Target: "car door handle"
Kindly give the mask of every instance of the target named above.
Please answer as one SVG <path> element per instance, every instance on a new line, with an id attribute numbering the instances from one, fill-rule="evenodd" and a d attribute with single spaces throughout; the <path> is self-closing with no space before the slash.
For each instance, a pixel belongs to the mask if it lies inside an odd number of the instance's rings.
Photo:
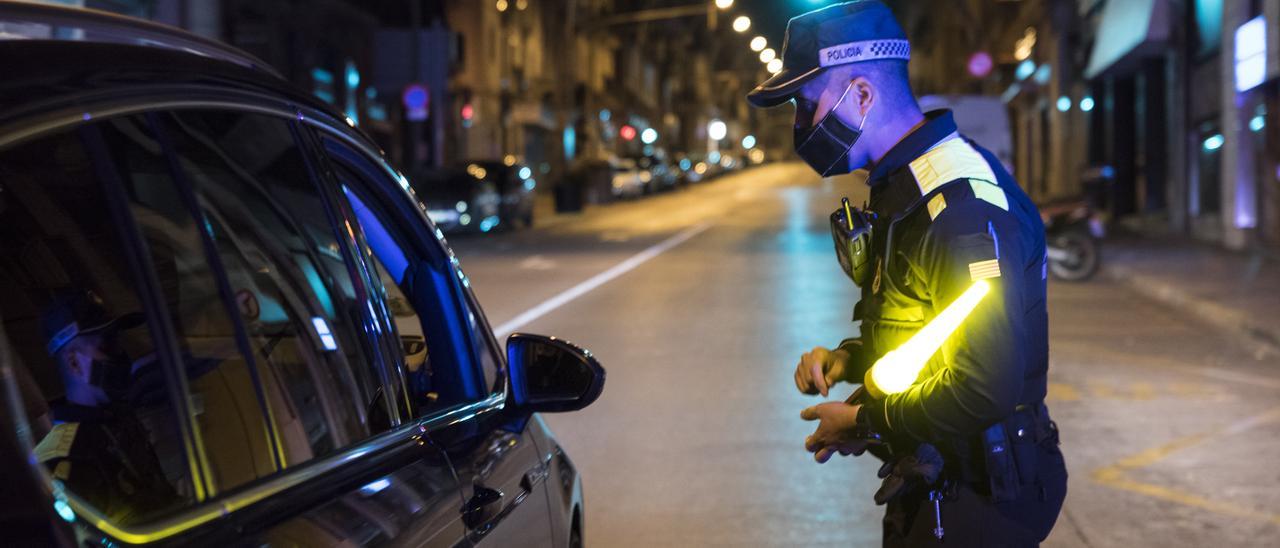
<path id="1" fill-rule="evenodd" d="M 488 526 L 501 511 L 504 494 L 500 491 L 476 483 L 473 496 L 465 503 L 461 513 L 465 525 L 471 529 L 477 529 Z"/>
<path id="2" fill-rule="evenodd" d="M 525 494 L 530 493 L 541 483 L 546 480 L 549 474 L 548 469 L 545 465 L 540 464 L 531 469 L 524 474 L 521 481 L 521 486 Z"/>
<path id="3" fill-rule="evenodd" d="M 536 487 L 546 480 L 549 474 L 546 466 L 540 464 L 529 470 L 520 478 L 520 491 L 509 503 L 504 504 L 505 497 L 502 492 L 486 487 L 479 483 L 475 484 L 473 497 L 467 502 L 462 511 L 464 523 L 472 531 L 471 535 L 473 542 L 482 538 L 500 522 L 506 515 L 510 513 L 531 495 Z"/>

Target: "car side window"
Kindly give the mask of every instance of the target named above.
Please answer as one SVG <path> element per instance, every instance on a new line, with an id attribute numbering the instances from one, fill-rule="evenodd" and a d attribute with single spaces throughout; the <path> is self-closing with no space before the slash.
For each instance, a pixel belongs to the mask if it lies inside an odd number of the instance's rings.
<path id="1" fill-rule="evenodd" d="M 22 373 L 35 381 L 24 397 L 43 399 L 26 406 L 49 411 L 45 416 L 31 416 L 36 458 L 67 490 L 102 513 L 114 525 L 145 523 L 196 501 L 197 496 L 178 426 L 179 414 L 171 401 L 166 374 L 157 357 L 152 329 L 159 319 L 147 316 L 140 293 L 136 267 L 131 267 L 128 223 L 120 216 L 118 189 L 99 177 L 83 143 L 91 127 L 46 136 L 0 152 L 0 250 L 0 304 L 3 308 L 4 329 Z"/>
<path id="2" fill-rule="evenodd" d="M 132 197 L 131 206 L 143 230 L 167 291 L 167 300 L 180 340 L 198 428 L 205 448 L 213 491 L 224 491 L 337 450 L 389 427 L 379 414 L 376 394 L 381 386 L 353 305 L 356 290 L 345 270 L 333 264 L 342 251 L 332 233 L 298 220 L 295 214 L 307 204 L 318 206 L 315 190 L 306 191 L 310 176 L 286 120 L 261 115 L 204 111 L 189 111 L 113 120 L 103 124 L 107 142 Z"/>
<path id="3" fill-rule="evenodd" d="M 486 383 L 491 393 L 502 392 L 505 388 L 505 362 L 498 350 L 498 346 L 476 300 L 467 282 L 464 288 L 464 301 L 466 309 L 467 322 Z"/>
<path id="4" fill-rule="evenodd" d="M 331 165 L 337 183 L 348 200 L 351 213 L 385 289 L 386 299 L 397 317 L 395 326 L 406 355 L 405 360 L 411 403 L 419 416 L 457 404 L 478 401 L 489 395 L 494 372 L 485 370 L 495 366 L 478 354 L 472 328 L 474 319 L 464 300 L 464 282 L 452 259 L 437 245 L 424 224 L 416 231 L 411 224 L 414 205 L 397 181 L 382 174 L 360 155 L 333 141 L 326 141 L 325 147 L 333 159 Z M 412 343 L 420 340 L 426 355 L 416 359 L 410 351 L 418 349 Z M 415 365 L 422 358 L 422 366 Z"/>

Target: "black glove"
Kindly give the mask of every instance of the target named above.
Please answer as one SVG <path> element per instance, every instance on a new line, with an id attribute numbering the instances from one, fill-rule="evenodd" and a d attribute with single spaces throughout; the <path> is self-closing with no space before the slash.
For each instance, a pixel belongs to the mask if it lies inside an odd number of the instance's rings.
<path id="1" fill-rule="evenodd" d="M 913 455 L 909 455 L 893 461 L 886 462 L 880 469 L 877 475 L 884 480 L 881 487 L 874 495 L 876 505 L 882 505 L 902 494 L 910 492 L 918 488 L 930 486 L 936 483 L 944 465 L 942 455 L 931 444 L 920 444 Z"/>

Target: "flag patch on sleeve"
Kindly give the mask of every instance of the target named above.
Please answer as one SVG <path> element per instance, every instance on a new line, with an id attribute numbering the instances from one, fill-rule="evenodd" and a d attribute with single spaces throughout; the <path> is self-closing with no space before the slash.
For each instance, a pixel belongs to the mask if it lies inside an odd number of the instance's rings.
<path id="1" fill-rule="evenodd" d="M 992 278 L 996 278 L 1001 276 L 1000 266 L 998 260 L 992 259 L 993 260 L 982 261 L 968 264 L 972 281 Z"/>

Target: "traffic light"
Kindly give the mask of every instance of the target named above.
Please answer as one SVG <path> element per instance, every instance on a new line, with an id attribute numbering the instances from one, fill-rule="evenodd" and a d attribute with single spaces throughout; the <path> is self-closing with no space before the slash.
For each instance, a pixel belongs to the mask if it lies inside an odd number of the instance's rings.
<path id="1" fill-rule="evenodd" d="M 463 127 L 468 128 L 472 126 L 474 117 L 474 106 L 469 102 L 462 104 L 460 112 Z"/>

